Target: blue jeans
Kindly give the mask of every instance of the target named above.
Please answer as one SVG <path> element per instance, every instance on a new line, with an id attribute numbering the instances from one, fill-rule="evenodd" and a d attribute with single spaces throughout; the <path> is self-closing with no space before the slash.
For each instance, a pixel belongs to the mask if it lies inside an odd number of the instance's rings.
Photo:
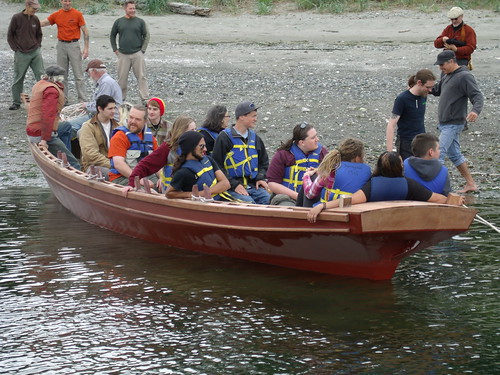
<path id="1" fill-rule="evenodd" d="M 93 117 L 92 116 L 89 112 L 88 114 L 72 119 L 68 121 L 72 128 L 77 132 L 79 131 L 83 124 L 85 122 L 91 119 Z"/>
<path id="2" fill-rule="evenodd" d="M 464 125 L 443 125 L 439 124 L 440 135 L 439 138 L 440 155 L 439 160 L 443 165 L 446 155 L 454 165 L 458 166 L 462 164 L 467 161 L 465 157 L 461 154 L 460 149 L 460 135 L 463 130 Z"/>
<path id="3" fill-rule="evenodd" d="M 66 121 L 64 121 L 59 123 L 57 131 L 58 135 L 58 137 L 64 144 L 66 148 L 70 151 L 71 151 L 71 141 L 73 137 L 73 131 L 72 127 L 70 123 Z"/>
<path id="4" fill-rule="evenodd" d="M 55 156 L 57 157 L 57 152 L 60 151 L 66 154 L 69 164 L 74 168 L 80 170 L 81 168 L 79 162 L 71 152 L 65 145 L 62 140 L 58 137 L 53 136 L 50 141 L 47 142 L 49 152 L 50 152 Z"/>
<path id="5" fill-rule="evenodd" d="M 266 189 L 262 188 L 257 189 L 251 186 L 247 188 L 248 196 L 239 194 L 232 190 L 227 191 L 232 197 L 242 201 L 254 204 L 258 204 L 267 205 L 269 204 L 270 196 Z"/>

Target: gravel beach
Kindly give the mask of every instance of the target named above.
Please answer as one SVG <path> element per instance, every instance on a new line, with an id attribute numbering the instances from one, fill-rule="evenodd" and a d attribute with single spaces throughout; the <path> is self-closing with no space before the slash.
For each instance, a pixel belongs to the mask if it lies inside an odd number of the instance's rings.
<path id="1" fill-rule="evenodd" d="M 354 136 L 366 141 L 367 161 L 372 165 L 385 146 L 385 127 L 396 95 L 405 90 L 408 76 L 423 68 L 431 68 L 439 77 L 439 68 L 433 65 L 439 51 L 433 47 L 433 40 L 447 24 L 446 12 L 430 13 L 402 10 L 340 15 L 325 15 L 289 10 L 285 14 L 267 16 L 214 14 L 207 18 L 170 14 L 163 16 L 139 16 L 145 19 L 150 27 L 151 39 L 146 55 L 147 72 L 151 95 L 164 98 L 167 106 L 167 118 L 170 122 L 179 114 L 191 114 L 200 126 L 207 109 L 214 104 L 225 104 L 232 113 L 237 103 L 243 100 L 253 100 L 260 108 L 257 130 L 272 155 L 281 142 L 289 138 L 294 124 L 306 121 L 316 126 L 323 144 L 330 149 L 347 137 Z M 478 48 L 474 54 L 474 74 L 485 97 L 485 106 L 479 118 L 462 137 L 462 150 L 470 161 L 473 175 L 481 189 L 479 197 L 499 198 L 500 160 L 497 135 L 500 115 L 500 37 L 498 33 L 500 14 L 487 11 L 465 11 L 465 22 L 474 27 L 478 36 Z M 13 76 L 13 53 L 6 42 L 7 27 L 13 14 L 22 10 L 22 5 L 0 2 L 1 35 L 0 39 L 1 99 L 0 181 L 7 185 L 44 186 L 44 182 L 28 151 L 24 130 L 26 115 L 25 110 L 11 111 L 7 109 L 12 102 L 10 88 Z M 110 74 L 116 78 L 116 61 L 109 44 L 109 31 L 114 20 L 123 13 L 117 8 L 104 14 L 85 16 L 91 39 L 90 58 L 100 58 L 107 63 Z M 44 31 L 43 52 L 45 67 L 55 63 L 56 27 L 45 27 Z M 426 130 L 436 134 L 438 98 L 430 96 L 426 115 Z M 135 79 L 130 75 L 128 102 L 139 100 Z M 452 189 L 459 189 L 464 183 L 457 171 L 447 162 L 452 174 Z M 35 80 L 29 71 L 24 90 L 28 93 Z M 70 103 L 75 103 L 74 83 L 70 81 Z M 49 13 L 40 12 L 38 17 L 43 20 Z M 92 93 L 92 83 L 88 80 L 88 93 Z"/>

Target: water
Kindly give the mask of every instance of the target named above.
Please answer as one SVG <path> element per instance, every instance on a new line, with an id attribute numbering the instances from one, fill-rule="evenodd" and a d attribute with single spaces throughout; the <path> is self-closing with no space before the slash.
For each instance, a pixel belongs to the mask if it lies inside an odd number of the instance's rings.
<path id="1" fill-rule="evenodd" d="M 82 222 L 60 206 L 47 189 L 13 188 L 0 191 L 0 374 L 419 374 L 494 374 L 500 371 L 499 266 L 499 235 L 482 225 L 474 224 L 471 231 L 403 261 L 393 279 L 387 282 L 376 282 L 314 274 L 178 250 L 127 238 Z M 480 199 L 473 205 L 481 209 L 481 216 L 499 225 L 500 220 L 498 200 Z"/>

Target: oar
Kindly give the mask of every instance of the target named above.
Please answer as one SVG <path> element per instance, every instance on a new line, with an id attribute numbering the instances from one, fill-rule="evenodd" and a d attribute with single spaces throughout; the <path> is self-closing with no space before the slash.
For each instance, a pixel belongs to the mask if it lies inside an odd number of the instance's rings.
<path id="1" fill-rule="evenodd" d="M 476 213 L 476 218 L 475 216 L 474 221 L 481 223 L 490 227 L 496 231 L 496 232 L 500 233 L 500 229 L 477 214 Z M 468 208 L 464 203 L 463 206 L 463 207 Z"/>

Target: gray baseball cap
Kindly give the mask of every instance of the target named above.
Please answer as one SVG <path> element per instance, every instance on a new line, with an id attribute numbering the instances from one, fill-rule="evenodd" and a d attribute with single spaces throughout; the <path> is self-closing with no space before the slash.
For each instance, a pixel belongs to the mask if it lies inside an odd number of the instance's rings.
<path id="1" fill-rule="evenodd" d="M 237 105 L 235 111 L 235 116 L 237 120 L 240 116 L 243 116 L 251 112 L 256 111 L 260 107 L 256 107 L 255 104 L 249 101 L 244 101 L 246 102 L 242 102 Z"/>
<path id="2" fill-rule="evenodd" d="M 448 61 L 452 59 L 455 59 L 456 61 L 456 56 L 454 52 L 450 50 L 446 50 L 442 52 L 437 56 L 437 59 L 434 65 L 439 65 L 443 64 Z"/>
<path id="3" fill-rule="evenodd" d="M 57 65 L 53 65 L 46 68 L 45 74 L 50 77 L 64 75 L 65 73 L 65 69 Z"/>

